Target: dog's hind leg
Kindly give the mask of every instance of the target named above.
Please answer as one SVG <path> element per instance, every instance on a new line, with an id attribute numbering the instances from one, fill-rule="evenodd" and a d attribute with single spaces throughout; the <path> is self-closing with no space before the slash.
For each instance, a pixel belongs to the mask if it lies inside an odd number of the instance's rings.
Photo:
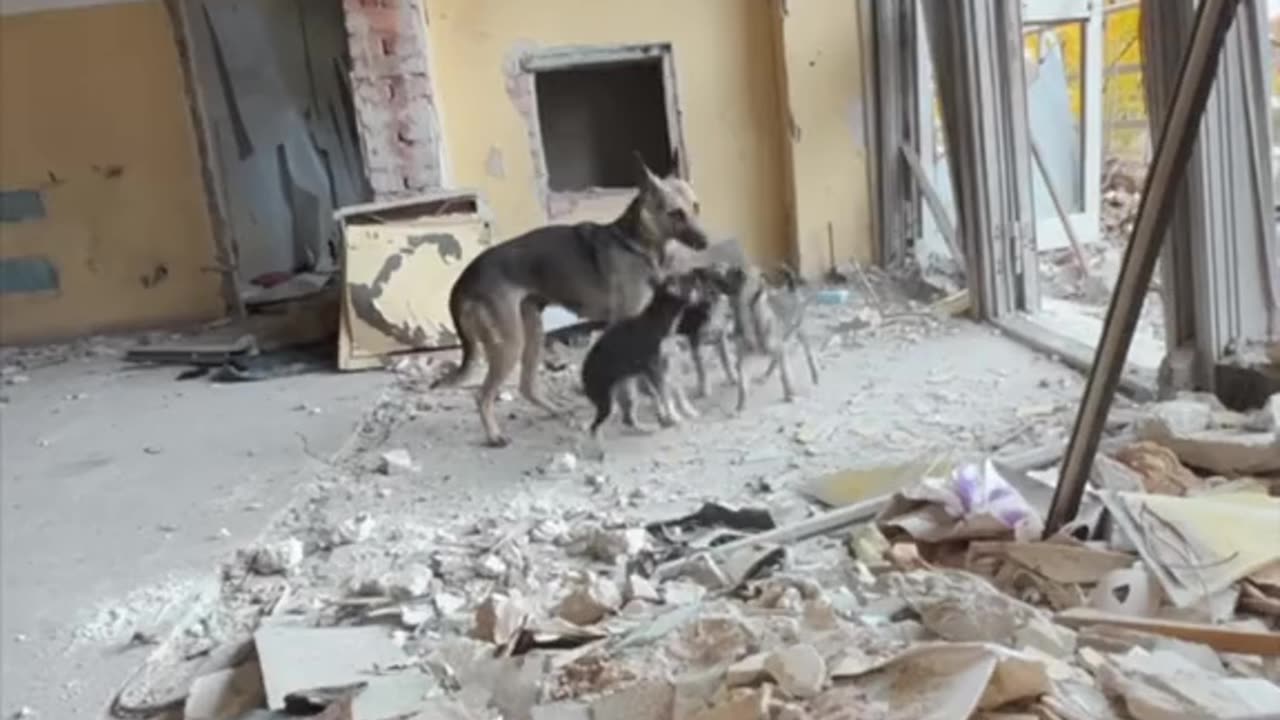
<path id="1" fill-rule="evenodd" d="M 431 385 L 432 388 L 441 388 L 456 387 L 470 382 L 475 369 L 475 360 L 481 344 L 477 337 L 481 330 L 475 327 L 475 308 L 466 300 L 450 298 L 450 310 L 461 348 L 461 359 L 459 365 L 434 381 Z"/>
<path id="2" fill-rule="evenodd" d="M 774 351 L 774 355 L 780 374 L 785 402 L 792 402 L 795 398 L 795 394 L 790 371 L 789 363 L 786 352 L 785 346 L 780 344 Z"/>
<path id="3" fill-rule="evenodd" d="M 515 368 L 521 354 L 524 340 L 518 308 L 513 302 L 503 302 L 500 298 L 497 303 L 490 305 L 491 315 L 478 323 L 484 326 L 482 343 L 488 360 L 488 369 L 477 396 L 477 402 L 488 445 L 492 447 L 503 447 L 509 444 L 509 439 L 503 435 L 496 420 L 495 405 L 501 387 Z"/>
<path id="4" fill-rule="evenodd" d="M 540 364 L 545 341 L 545 336 L 540 310 L 535 303 L 524 301 L 520 307 L 520 312 L 524 341 L 521 357 L 521 365 L 519 383 L 520 392 L 531 403 L 554 416 L 560 416 L 565 412 L 563 408 L 547 399 L 543 394 L 537 383 L 537 374 Z"/>
<path id="5" fill-rule="evenodd" d="M 771 355 L 770 363 L 764 373 L 761 374 L 756 380 L 757 383 L 762 383 L 768 380 L 778 367 L 779 364 L 776 355 Z"/>
<path id="6" fill-rule="evenodd" d="M 807 335 L 802 332 L 798 332 L 797 337 L 805 356 L 811 375 L 812 381 L 815 386 L 819 383 L 819 371 Z"/>

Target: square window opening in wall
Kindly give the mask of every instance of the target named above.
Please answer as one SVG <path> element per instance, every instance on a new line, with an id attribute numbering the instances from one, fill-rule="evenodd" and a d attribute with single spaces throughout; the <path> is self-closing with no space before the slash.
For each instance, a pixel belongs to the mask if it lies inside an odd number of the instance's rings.
<path id="1" fill-rule="evenodd" d="M 577 192 L 598 189 L 631 189 L 635 182 L 633 152 L 639 152 L 651 169 L 662 177 L 680 169 L 673 167 L 680 142 L 673 136 L 677 130 L 669 49 L 664 46 L 554 52 L 527 60 L 525 68 L 533 73 L 540 136 L 549 189 L 553 192 Z"/>

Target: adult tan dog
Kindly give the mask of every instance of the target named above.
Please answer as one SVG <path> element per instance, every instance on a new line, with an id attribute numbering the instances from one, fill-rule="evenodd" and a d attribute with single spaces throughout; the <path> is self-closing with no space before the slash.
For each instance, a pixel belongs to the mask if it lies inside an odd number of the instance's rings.
<path id="1" fill-rule="evenodd" d="M 466 266 L 451 290 L 449 308 L 462 348 L 462 361 L 456 370 L 437 382 L 436 386 L 456 386 L 468 381 L 481 346 L 489 366 L 476 400 L 488 446 L 501 447 L 510 442 L 498 426 L 494 407 L 500 388 L 520 362 L 519 387 L 522 395 L 534 405 L 558 416 L 563 410 L 543 396 L 535 381 L 545 342 L 541 313 L 548 304 L 560 305 L 588 320 L 612 323 L 637 314 L 651 301 L 653 280 L 662 278 L 666 244 L 673 239 L 697 251 L 707 247 L 707 238 L 698 221 L 699 204 L 691 186 L 681 178 L 656 176 L 636 153 L 637 195 L 618 218 L 609 224 L 589 223 L 543 226 L 484 250 Z M 633 382 L 624 387 L 619 397 L 625 423 L 634 424 L 635 391 Z"/>

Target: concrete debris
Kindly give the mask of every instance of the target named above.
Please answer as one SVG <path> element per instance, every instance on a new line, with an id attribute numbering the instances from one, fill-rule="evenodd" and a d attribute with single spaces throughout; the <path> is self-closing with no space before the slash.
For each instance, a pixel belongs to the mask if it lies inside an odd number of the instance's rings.
<path id="1" fill-rule="evenodd" d="M 624 602 L 639 601 L 651 603 L 662 603 L 662 597 L 652 583 L 642 575 L 630 574 L 622 591 Z"/>
<path id="2" fill-rule="evenodd" d="M 246 584 L 260 595 L 245 603 L 258 651 L 257 667 L 243 660 L 194 675 L 188 707 L 280 708 L 286 696 L 307 697 L 315 707 L 365 720 L 396 717 L 703 720 L 961 717 L 1247 717 L 1280 694 L 1269 665 L 1280 650 L 1271 615 L 1242 624 L 1250 609 L 1280 606 L 1280 550 L 1251 538 L 1275 527 L 1274 502 L 1255 488 L 1204 481 L 1150 440 L 1112 458 L 1102 474 L 1128 490 L 1100 489 L 1114 522 L 1109 534 L 1130 537 L 1131 552 L 1096 532 L 1039 539 L 1039 487 L 991 463 L 918 469 L 914 483 L 882 470 L 883 486 L 869 496 L 844 482 L 821 485 L 836 508 L 788 523 L 770 519 L 785 490 L 753 494 L 768 510 L 744 525 L 742 513 L 701 499 L 702 511 L 663 522 L 627 515 L 600 493 L 611 506 L 597 512 L 524 497 L 485 516 L 422 524 L 364 512 L 333 527 L 331 506 L 297 520 L 323 548 L 308 555 L 296 537 L 255 550 Z M 1213 676 L 1212 684 L 1182 679 L 1190 666 Z M 337 562 L 360 568 L 343 588 Z M 1140 517 L 1179 531 L 1167 538 Z M 325 531 L 338 539 L 323 551 Z M 1211 410 L 1207 423 L 1227 418 Z M 555 472 L 578 471 L 560 462 Z"/>
<path id="3" fill-rule="evenodd" d="M 381 456 L 378 470 L 382 475 L 411 474 L 419 472 L 420 468 L 415 464 L 408 450 L 404 449 L 395 449 L 384 452 Z"/>
<path id="4" fill-rule="evenodd" d="M 764 669 L 778 684 L 781 690 L 791 697 L 803 699 L 813 698 L 820 693 L 827 681 L 827 667 L 824 659 L 812 645 L 800 644 L 772 652 L 764 661 Z"/>
<path id="5" fill-rule="evenodd" d="M 495 594 L 491 595 L 476 608 L 472 634 L 474 638 L 499 645 L 506 645 L 524 628 L 530 617 L 530 612 L 523 597 L 516 592 L 509 595 Z"/>
<path id="6" fill-rule="evenodd" d="M 266 544 L 251 552 L 250 567 L 253 572 L 262 575 L 289 574 L 300 566 L 305 556 L 305 546 L 302 541 L 293 537 Z"/>
<path id="7" fill-rule="evenodd" d="M 400 602 L 426 597 L 429 593 L 435 576 L 429 566 L 419 563 L 411 563 L 405 566 L 385 573 L 374 578 L 355 577 L 349 582 L 348 589 L 351 596 L 385 598 Z"/>
<path id="8" fill-rule="evenodd" d="M 622 596 L 616 585 L 610 580 L 589 575 L 576 584 L 557 606 L 556 615 L 578 626 L 587 626 L 596 624 L 618 610 L 622 603 Z"/>
<path id="9" fill-rule="evenodd" d="M 404 667 L 407 659 L 385 630 L 376 626 L 313 628 L 265 625 L 254 634 L 254 640 L 261 667 L 268 708 L 276 710 L 284 709 L 286 696 L 297 692 L 323 688 L 343 688 L 370 682 L 370 674 Z"/>
<path id="10" fill-rule="evenodd" d="M 563 452 L 555 454 L 544 467 L 544 472 L 551 474 L 569 474 L 575 472 L 578 467 L 578 459 L 576 455 L 570 452 Z"/>
<path id="11" fill-rule="evenodd" d="M 234 668 L 219 671 L 197 678 L 192 685 L 184 705 L 184 720 L 223 720 L 227 718 L 236 718 L 256 708 L 262 707 L 266 699 L 260 668 L 257 662 L 249 662 Z"/>
<path id="12" fill-rule="evenodd" d="M 1220 718 L 1224 720 L 1240 720 L 1273 716 L 1280 705 L 1280 686 L 1261 678 L 1228 678 L 1211 676 L 1200 667 L 1176 653 L 1158 651 L 1151 654 L 1139 647 L 1123 655 L 1107 657 L 1099 673 L 1103 687 L 1111 693 L 1122 698 L 1129 713 L 1137 720 L 1169 720 L 1175 718 Z"/>
<path id="13" fill-rule="evenodd" d="M 1156 404 L 1138 424 L 1136 429 L 1140 439 L 1156 443 L 1169 449 L 1186 465 L 1218 475 L 1231 477 L 1280 473 L 1280 430 L 1251 430 L 1252 423 L 1249 417 L 1226 410 L 1215 398 L 1198 395 L 1190 395 L 1180 399 Z M 1269 405 L 1275 404 L 1276 398 L 1271 398 Z"/>
<path id="14" fill-rule="evenodd" d="M 575 532 L 569 542 L 571 552 L 603 563 L 614 564 L 620 559 L 635 557 L 649 547 L 649 535 L 643 528 L 636 527 L 609 530 L 599 527 L 587 527 Z"/>
<path id="15" fill-rule="evenodd" d="M 338 546 L 364 542 L 372 537 L 376 522 L 368 513 L 361 513 L 344 521 L 332 530 L 329 544 L 334 547 Z"/>

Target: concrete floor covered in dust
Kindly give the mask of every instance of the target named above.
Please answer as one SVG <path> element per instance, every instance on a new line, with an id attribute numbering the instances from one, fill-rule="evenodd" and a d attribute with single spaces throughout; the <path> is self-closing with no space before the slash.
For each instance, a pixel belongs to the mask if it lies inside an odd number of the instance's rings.
<path id="1" fill-rule="evenodd" d="M 216 581 L 218 563 L 260 536 L 287 533 L 290 513 L 324 495 L 329 512 L 367 512 L 387 524 L 414 517 L 419 524 L 450 523 L 470 515 L 521 512 L 521 507 L 627 502 L 656 514 L 688 511 L 705 497 L 729 501 L 758 494 L 762 482 L 778 491 L 833 469 L 872 465 L 946 450 L 977 453 L 1065 436 L 1083 382 L 1077 374 L 977 324 L 872 318 L 854 303 L 822 308 L 811 331 L 821 349 L 822 384 L 814 389 L 796 354 L 797 402 L 784 404 L 776 380 L 754 388 L 745 414 L 732 414 L 733 391 L 718 385 L 696 421 L 651 435 L 629 434 L 611 422 L 604 462 L 586 460 L 575 427 L 545 417 L 517 397 L 500 404 L 512 446 L 499 450 L 484 449 L 469 390 L 424 391 L 438 362 L 411 363 L 394 373 L 321 374 L 220 387 L 203 380 L 175 382 L 175 369 L 125 371 L 119 361 L 101 358 L 35 370 L 24 384 L 0 388 L 9 400 L 0 410 L 3 604 L 3 708 L 6 717 L 26 705 L 40 718 L 97 718 L 148 649 L 123 649 L 130 637 Z M 407 449 L 421 470 L 387 477 L 377 472 L 380 455 L 393 447 Z M 570 368 L 545 379 L 562 398 L 573 394 L 572 356 Z M 566 451 L 584 458 L 570 469 L 554 460 Z M 573 399 L 578 422 L 590 416 L 584 398 Z M 333 462 L 325 461 L 350 441 L 349 451 Z M 711 363 L 711 378 L 721 380 L 718 364 Z"/>

